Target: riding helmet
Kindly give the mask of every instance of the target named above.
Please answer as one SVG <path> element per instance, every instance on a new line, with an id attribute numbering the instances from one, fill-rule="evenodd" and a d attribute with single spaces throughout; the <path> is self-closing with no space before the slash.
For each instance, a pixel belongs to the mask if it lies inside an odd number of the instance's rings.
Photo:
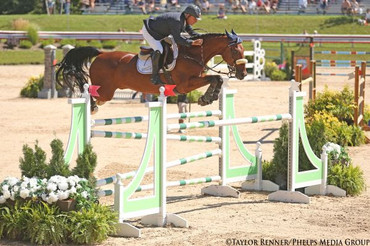
<path id="1" fill-rule="evenodd" d="M 201 20 L 201 11 L 199 7 L 195 5 L 191 4 L 186 7 L 186 8 L 183 12 L 195 17 L 197 20 Z"/>

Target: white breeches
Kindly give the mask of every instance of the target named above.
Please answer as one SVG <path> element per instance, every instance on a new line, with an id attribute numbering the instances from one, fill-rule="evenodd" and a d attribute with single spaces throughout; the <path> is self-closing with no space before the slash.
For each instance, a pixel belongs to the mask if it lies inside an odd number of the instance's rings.
<path id="1" fill-rule="evenodd" d="M 162 55 L 163 53 L 163 48 L 161 43 L 160 40 L 157 40 L 152 37 L 147 30 L 145 26 L 146 25 L 143 25 L 142 32 L 144 39 L 148 42 L 149 46 L 155 50 L 159 50 Z"/>

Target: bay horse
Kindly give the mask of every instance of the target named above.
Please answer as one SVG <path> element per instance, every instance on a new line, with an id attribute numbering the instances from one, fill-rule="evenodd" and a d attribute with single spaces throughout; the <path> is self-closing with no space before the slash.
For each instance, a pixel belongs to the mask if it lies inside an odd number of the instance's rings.
<path id="1" fill-rule="evenodd" d="M 160 85 L 155 85 L 150 82 L 151 74 L 142 74 L 138 72 L 136 66 L 138 55 L 131 52 L 116 51 L 110 52 L 104 52 L 92 47 L 81 47 L 70 50 L 61 62 L 56 74 L 58 83 L 62 84 L 58 79 L 61 72 L 64 81 L 73 93 L 76 86 L 83 92 L 83 85 L 88 82 L 90 76 L 91 85 L 96 85 L 101 87 L 97 91 L 99 95 L 95 97 L 96 103 L 92 99 L 92 111 L 97 110 L 97 105 L 101 105 L 112 99 L 116 89 L 130 89 L 144 93 L 151 94 L 158 94 Z M 202 46 L 192 46 L 190 47 L 180 46 L 175 68 L 170 73 L 171 80 L 176 86 L 174 90 L 175 94 L 185 94 L 199 88 L 209 84 L 209 86 L 205 93 L 199 98 L 198 103 L 203 106 L 210 104 L 218 98 L 223 81 L 221 75 L 205 75 L 204 72 L 209 67 L 205 64 L 213 57 L 217 55 L 221 55 L 223 59 L 228 65 L 229 71 L 227 74 L 241 80 L 247 75 L 245 65 L 247 61 L 244 57 L 244 49 L 241 40 L 233 30 L 230 34 L 226 30 L 226 34 L 215 33 L 201 34 L 191 38 L 194 39 L 202 38 L 203 42 Z M 87 63 L 96 56 L 89 69 L 87 67 Z M 160 74 L 162 81 L 166 81 L 165 76 Z"/>

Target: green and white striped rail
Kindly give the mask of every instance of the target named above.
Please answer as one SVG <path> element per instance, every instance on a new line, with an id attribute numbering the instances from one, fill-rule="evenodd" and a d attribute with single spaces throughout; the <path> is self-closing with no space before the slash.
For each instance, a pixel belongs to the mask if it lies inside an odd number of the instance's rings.
<path id="1" fill-rule="evenodd" d="M 219 149 L 209 151 L 205 152 L 199 154 L 184 158 L 182 158 L 167 163 L 166 168 L 168 168 L 186 164 L 189 163 L 199 160 L 209 158 L 213 156 L 217 156 L 221 155 L 221 150 Z M 116 176 L 112 176 L 112 177 L 101 179 L 96 182 L 96 186 L 99 187 L 107 184 L 114 183 L 115 183 L 117 179 Z M 137 171 L 133 171 L 122 174 L 117 174 L 120 178 L 122 180 L 130 179 L 134 177 L 137 173 Z M 153 168 L 149 166 L 144 172 L 144 174 L 148 173 L 153 172 Z"/>
<path id="2" fill-rule="evenodd" d="M 166 166 L 167 168 L 185 164 L 190 163 L 195 161 L 204 159 L 209 158 L 213 156 L 217 156 L 221 155 L 222 152 L 221 149 L 214 149 L 216 150 L 209 151 L 196 155 L 191 156 L 184 158 L 179 159 L 174 161 L 168 162 Z"/>
<path id="3" fill-rule="evenodd" d="M 113 138 L 135 139 L 145 139 L 147 138 L 147 134 L 145 133 L 127 132 L 122 132 L 104 131 L 92 130 L 91 133 L 91 137 Z"/>
<path id="4" fill-rule="evenodd" d="M 174 181 L 167 181 L 167 187 L 173 187 L 189 185 L 201 184 L 205 183 L 216 182 L 221 180 L 221 177 L 219 176 L 210 176 L 212 177 L 207 177 L 191 179 Z M 143 185 L 138 187 L 136 191 L 137 192 L 148 190 L 152 190 L 153 189 L 153 185 L 151 184 L 147 184 L 149 185 Z"/>
<path id="5" fill-rule="evenodd" d="M 110 196 L 114 194 L 114 190 L 99 190 L 97 193 L 97 195 L 99 198 L 102 197 Z"/>
<path id="6" fill-rule="evenodd" d="M 126 132 L 120 132 L 104 131 L 92 130 L 91 133 L 91 137 L 113 138 L 135 139 L 144 139 L 148 138 L 146 133 Z M 220 137 L 202 136 L 191 136 L 183 135 L 167 134 L 167 140 L 174 140 L 186 142 L 213 142 L 218 143 L 222 142 Z"/>
<path id="7" fill-rule="evenodd" d="M 189 185 L 203 184 L 204 183 L 217 182 L 221 180 L 221 176 L 213 176 L 209 177 L 205 177 L 192 179 L 173 181 L 168 181 L 166 186 L 169 187 L 173 187 Z M 98 197 L 102 197 L 109 196 L 114 194 L 114 190 L 99 190 L 99 191 L 97 195 Z M 139 186 L 136 190 L 136 192 L 144 191 L 153 189 L 153 185 L 151 184 L 147 184 L 149 185 L 145 185 Z"/>
<path id="8" fill-rule="evenodd" d="M 133 117 L 124 117 L 116 118 L 98 119 L 92 120 L 92 125 L 95 126 L 113 125 L 120 124 L 136 123 L 146 121 L 148 121 L 148 116 L 135 116 Z M 204 117 L 219 116 L 222 114 L 220 110 L 208 110 L 210 111 L 205 111 L 191 112 L 185 113 L 169 114 L 167 115 L 167 119 L 182 119 L 191 118 Z"/>
<path id="9" fill-rule="evenodd" d="M 278 115 L 273 115 L 261 116 L 244 118 L 230 119 L 221 120 L 209 121 L 204 121 L 187 123 L 175 124 L 168 124 L 167 129 L 168 130 L 192 129 L 195 128 L 207 128 L 221 126 L 246 124 L 251 123 L 256 123 L 273 121 L 277 121 L 287 119 L 291 119 L 291 115 L 289 114 L 276 114 Z"/>

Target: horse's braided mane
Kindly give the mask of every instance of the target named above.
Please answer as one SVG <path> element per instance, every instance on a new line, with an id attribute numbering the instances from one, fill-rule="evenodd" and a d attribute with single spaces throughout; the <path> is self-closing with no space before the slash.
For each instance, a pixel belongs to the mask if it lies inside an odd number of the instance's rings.
<path id="1" fill-rule="evenodd" d="M 220 37 L 226 35 L 223 33 L 204 33 L 206 34 L 202 34 L 196 35 L 191 37 L 192 40 L 199 39 L 204 39 L 211 38 Z"/>

